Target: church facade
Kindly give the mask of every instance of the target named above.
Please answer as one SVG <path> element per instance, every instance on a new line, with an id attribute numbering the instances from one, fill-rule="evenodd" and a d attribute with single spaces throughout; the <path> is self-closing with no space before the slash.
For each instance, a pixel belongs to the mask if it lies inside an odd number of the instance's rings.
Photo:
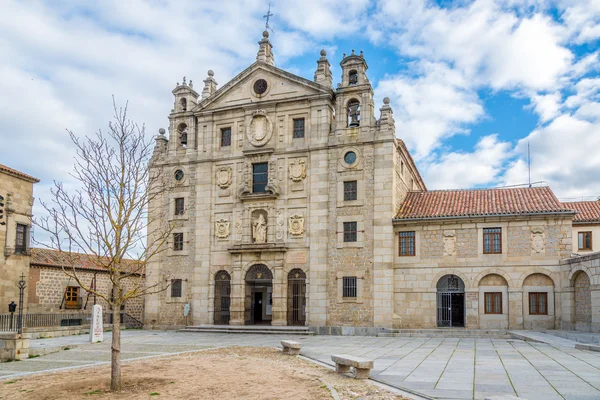
<path id="1" fill-rule="evenodd" d="M 264 31 L 255 62 L 219 89 L 210 70 L 200 93 L 185 79 L 173 89 L 174 107 L 169 116 L 168 137 L 161 129 L 150 166 L 155 174 L 161 174 L 168 190 L 150 206 L 151 227 L 166 223 L 175 228 L 166 248 L 148 267 L 146 278 L 149 284 L 164 282 L 168 290 L 146 297 L 144 322 L 147 327 L 166 328 L 205 324 L 247 325 L 251 324 L 296 325 L 327 328 L 360 327 L 366 332 L 383 328 L 419 328 L 456 327 L 501 329 L 554 328 L 573 304 L 563 288 L 569 287 L 567 267 L 559 261 L 571 255 L 573 211 L 559 202 L 549 188 L 532 188 L 450 191 L 428 191 L 403 141 L 397 137 L 389 99 L 375 105 L 364 54 L 344 54 L 341 63 L 341 82 L 335 87 L 326 52 L 322 50 L 312 82 L 277 68 L 268 34 Z"/>

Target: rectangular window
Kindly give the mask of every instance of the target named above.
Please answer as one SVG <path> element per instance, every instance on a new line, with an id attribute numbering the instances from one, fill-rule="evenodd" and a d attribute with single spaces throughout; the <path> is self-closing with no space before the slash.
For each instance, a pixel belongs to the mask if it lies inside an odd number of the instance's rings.
<path id="1" fill-rule="evenodd" d="M 171 281 L 171 298 L 181 298 L 182 296 L 182 280 L 180 279 L 174 279 L 172 280 Z"/>
<path id="2" fill-rule="evenodd" d="M 268 163 L 258 163 L 253 165 L 253 193 L 262 193 L 266 192 L 266 186 L 268 182 Z"/>
<path id="3" fill-rule="evenodd" d="M 548 315 L 548 301 L 547 296 L 548 298 L 547 292 L 529 292 L 529 315 Z"/>
<path id="4" fill-rule="evenodd" d="M 221 131 L 221 147 L 231 146 L 231 128 L 227 127 L 229 128 L 222 128 Z"/>
<path id="5" fill-rule="evenodd" d="M 578 249 L 581 250 L 592 250 L 592 233 L 593 232 L 590 231 L 586 232 L 579 232 L 578 235 Z"/>
<path id="6" fill-rule="evenodd" d="M 343 298 L 356 298 L 357 296 L 357 277 L 343 277 Z"/>
<path id="7" fill-rule="evenodd" d="M 483 254 L 502 254 L 501 228 L 483 228 Z"/>
<path id="8" fill-rule="evenodd" d="M 350 201 L 357 200 L 357 181 L 348 181 L 344 182 L 344 201 Z"/>
<path id="9" fill-rule="evenodd" d="M 78 309 L 79 307 L 79 287 L 74 287 L 70 286 L 66 288 L 65 295 L 65 308 L 68 309 Z"/>
<path id="10" fill-rule="evenodd" d="M 399 256 L 415 256 L 415 231 L 409 231 L 407 232 L 399 232 Z"/>
<path id="11" fill-rule="evenodd" d="M 25 254 L 27 251 L 27 236 L 28 226 L 23 224 L 16 224 L 16 236 L 15 249 L 15 253 L 21 254 Z"/>
<path id="12" fill-rule="evenodd" d="M 344 242 L 357 242 L 357 222 L 344 222 L 343 225 L 344 230 L 343 232 L 343 236 Z"/>
<path id="13" fill-rule="evenodd" d="M 178 251 L 184 250 L 183 249 L 183 236 L 184 234 L 180 232 L 181 233 L 174 233 L 173 236 L 174 242 L 173 246 L 173 250 Z"/>
<path id="14" fill-rule="evenodd" d="M 297 119 L 293 119 L 293 138 L 304 138 L 305 134 L 305 122 L 304 118 L 299 118 Z"/>
<path id="15" fill-rule="evenodd" d="M 502 292 L 486 292 L 484 297 L 485 305 L 485 314 L 502 314 Z"/>
<path id="16" fill-rule="evenodd" d="M 175 215 L 183 215 L 185 211 L 185 203 L 184 198 L 175 198 Z"/>

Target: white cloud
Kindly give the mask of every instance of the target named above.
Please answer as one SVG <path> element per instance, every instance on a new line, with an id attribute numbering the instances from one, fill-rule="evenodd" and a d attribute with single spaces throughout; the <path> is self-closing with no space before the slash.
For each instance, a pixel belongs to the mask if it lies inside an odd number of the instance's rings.
<path id="1" fill-rule="evenodd" d="M 548 94 L 533 94 L 531 97 L 531 101 L 535 111 L 539 115 L 541 123 L 549 121 L 559 114 L 561 107 L 562 100 L 562 96 L 560 92 L 556 91 L 556 92 Z"/>

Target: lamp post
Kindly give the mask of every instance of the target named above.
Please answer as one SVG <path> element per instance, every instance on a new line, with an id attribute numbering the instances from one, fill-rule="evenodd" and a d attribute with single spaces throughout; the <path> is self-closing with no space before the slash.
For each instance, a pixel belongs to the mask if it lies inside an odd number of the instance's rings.
<path id="1" fill-rule="evenodd" d="M 23 308 L 24 294 L 24 290 L 26 287 L 26 282 L 24 278 L 25 278 L 23 273 L 22 272 L 21 278 L 18 282 L 19 292 L 19 307 L 17 323 L 17 329 L 19 334 L 22 334 L 23 322 Z"/>
<path id="2" fill-rule="evenodd" d="M 10 301 L 12 302 L 8 304 L 9 313 L 11 314 L 10 319 L 10 328 L 8 329 L 12 330 L 13 328 L 13 319 L 14 313 L 16 310 L 17 305 L 16 304 L 14 301 Z"/>

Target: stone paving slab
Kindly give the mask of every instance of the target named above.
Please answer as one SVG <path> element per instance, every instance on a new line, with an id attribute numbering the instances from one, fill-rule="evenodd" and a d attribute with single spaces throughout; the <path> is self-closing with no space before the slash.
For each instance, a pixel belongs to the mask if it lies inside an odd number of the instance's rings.
<path id="1" fill-rule="evenodd" d="M 302 355 L 332 366 L 331 355 L 342 353 L 374 360 L 373 378 L 396 387 L 408 389 L 438 399 L 481 399 L 496 395 L 515 395 L 530 400 L 583 400 L 600 399 L 600 354 L 579 350 L 560 342 L 545 343 L 506 339 L 373 337 L 303 336 L 290 338 L 283 335 L 265 335 L 215 334 L 162 331 L 123 331 L 122 346 L 124 360 L 225 346 L 261 346 L 278 347 L 281 339 L 291 339 L 302 343 Z M 25 373 L 48 371 L 66 366 L 97 365 L 110 360 L 110 333 L 102 344 L 88 344 L 86 335 L 42 340 L 47 343 L 33 340 L 32 347 L 77 344 L 75 349 L 19 362 L 0 364 L 0 381 Z"/>

